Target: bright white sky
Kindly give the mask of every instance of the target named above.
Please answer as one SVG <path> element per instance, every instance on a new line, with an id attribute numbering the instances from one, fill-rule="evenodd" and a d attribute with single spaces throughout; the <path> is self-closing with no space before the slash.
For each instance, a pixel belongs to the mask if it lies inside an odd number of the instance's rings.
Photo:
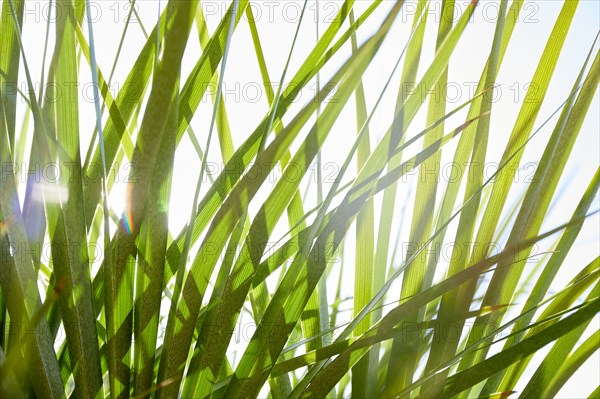
<path id="1" fill-rule="evenodd" d="M 548 37 L 562 5 L 561 1 L 526 1 L 498 78 L 501 88 L 493 112 L 488 157 L 491 163 L 499 160 Z M 261 120 L 268 108 L 247 24 L 244 19 L 234 34 L 225 77 L 224 96 L 235 146 L 239 146 Z M 600 161 L 600 105 L 596 96 L 576 144 L 559 189 L 560 194 L 542 230 L 546 230 L 568 220 Z M 565 100 L 600 27 L 600 1 L 581 0 L 545 102 L 536 123 L 536 128 Z M 498 5 L 498 1 L 482 1 L 451 60 L 449 78 L 456 101 L 448 107 L 452 108 L 468 100 L 490 50 Z M 256 1 L 253 7 L 272 82 L 279 81 L 298 21 L 303 1 Z M 371 109 L 409 36 L 415 1 L 409 1 L 364 78 L 367 106 Z M 97 62 L 106 77 L 110 72 L 129 7 L 127 1 L 93 1 Z M 173 235 L 187 222 L 199 169 L 199 161 L 186 135 L 177 152 L 170 219 Z M 310 0 L 292 58 L 286 84 L 314 45 L 317 21 L 322 34 L 342 3 L 338 0 L 322 0 L 317 3 Z M 26 5 L 24 40 L 25 51 L 34 80 L 39 80 L 48 10 L 47 2 L 28 1 Z M 323 151 L 323 163 L 332 163 L 322 172 L 325 176 L 341 164 L 356 135 L 355 108 L 352 99 L 336 123 Z M 599 217 L 595 216 L 588 220 L 556 283 L 557 289 L 600 253 L 599 242 Z M 82 142 L 86 147 L 95 122 L 92 99 L 90 69 L 82 57 L 80 81 L 80 106 Z M 510 204 L 516 200 L 525 187 L 524 179 L 532 173 L 554 126 L 550 122 L 529 145 L 522 159 L 520 179 L 509 199 Z M 115 90 L 123 82 L 145 38 L 136 22 L 129 29 L 113 81 Z M 584 365 L 581 372 L 566 385 L 563 393 L 571 397 L 587 396 L 598 384 L 600 358 L 597 354 Z M 371 143 L 379 139 L 392 120 L 399 77 L 397 73 L 370 125 Z M 441 1 L 432 1 L 421 65 L 428 65 L 434 53 Z M 208 93 L 192 123 L 201 145 L 205 145 L 212 107 Z M 229 2 L 207 1 L 202 3 L 211 33 L 220 21 Z M 377 29 L 393 3 L 387 0 L 358 33 L 359 41 L 363 41 Z M 158 13 L 159 1 L 137 1 L 139 14 L 147 30 L 151 30 Z M 184 76 L 192 68 L 200 53 L 197 36 L 192 34 L 184 59 Z M 347 45 L 321 73 L 323 83 L 351 53 Z M 122 211 L 125 184 L 116 184 L 110 205 L 118 212 Z M 406 203 L 408 191 L 415 181 L 414 176 L 399 186 L 398 210 Z M 295 109 L 299 109 L 315 93 L 314 87 L 303 90 Z M 346 296 L 352 296 L 353 277 L 349 263 L 346 270 Z M 217 140 L 212 145 L 208 160 L 221 164 Z M 461 113 L 446 124 L 448 131 L 463 122 L 465 114 Z M 414 129 L 423 129 L 425 113 L 421 112 L 413 123 Z M 359 0 L 355 6 L 357 16 L 370 5 L 369 1 Z M 409 223 L 403 223 L 398 241 L 408 240 Z M 449 162 L 455 145 L 451 143 L 444 152 L 442 164 Z M 470 1 L 457 1 L 456 8 L 462 13 Z M 272 237 L 277 240 L 286 230 L 282 224 Z M 314 204 L 315 191 L 313 183 L 307 203 Z M 388 302 L 397 298 L 398 286 L 392 289 Z M 353 259 L 352 245 L 347 245 L 346 259 Z M 588 333 L 600 328 L 600 321 L 596 319 Z M 410 216 L 413 199 L 411 195 L 406 210 Z M 26 104 L 20 103 L 19 109 L 22 116 Z M 598 197 L 592 209 L 600 208 Z M 351 244 L 354 234 L 350 233 L 348 239 Z M 26 90 L 24 78 L 20 88 Z M 419 68 L 419 77 L 426 71 Z M 412 153 L 421 147 L 415 144 Z M 121 180 L 128 171 L 123 170 Z"/>

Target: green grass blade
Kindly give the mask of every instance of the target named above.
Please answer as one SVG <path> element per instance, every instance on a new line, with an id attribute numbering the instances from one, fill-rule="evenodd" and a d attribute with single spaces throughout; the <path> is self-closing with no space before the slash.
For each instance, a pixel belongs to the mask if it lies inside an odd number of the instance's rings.
<path id="1" fill-rule="evenodd" d="M 85 218 L 83 212 L 83 199 L 79 131 L 79 115 L 77 106 L 66 101 L 77 96 L 77 87 L 70 83 L 78 81 L 75 53 L 75 35 L 72 23 L 66 13 L 57 22 L 58 47 L 55 78 L 56 84 L 68 91 L 69 97 L 64 97 L 54 105 L 56 116 L 56 138 L 60 145 L 57 149 L 59 164 L 64 173 L 62 176 L 67 183 L 68 194 L 61 200 L 61 205 L 58 209 L 58 220 L 55 226 L 50 226 L 50 231 L 54 230 L 51 238 L 54 244 L 52 253 L 57 281 L 65 281 L 66 286 L 60 301 L 61 313 L 67 336 L 67 340 L 75 381 L 75 391 L 78 395 L 93 397 L 99 394 L 102 384 L 99 351 L 96 329 L 96 320 L 93 303 L 89 262 L 87 247 Z M 69 10 L 71 6 L 67 1 L 59 4 Z"/>
<path id="2" fill-rule="evenodd" d="M 20 56 L 19 40 L 17 36 L 18 32 L 10 17 L 11 13 L 11 6 L 9 1 L 4 1 L 2 5 L 2 15 L 4 16 L 0 22 L 0 36 L 2 40 L 0 43 L 0 69 L 3 73 L 0 79 L 0 93 L 2 93 L 0 100 L 3 104 L 5 121 L 9 139 L 9 144 L 13 149 L 15 144 L 16 124 L 17 94 Z M 13 4 L 19 25 L 23 23 L 24 0 L 13 0 Z"/>
<path id="3" fill-rule="evenodd" d="M 160 144 L 160 156 L 156 163 L 148 190 L 148 195 L 143 224 L 139 239 L 137 272 L 136 277 L 136 301 L 134 317 L 134 331 L 135 345 L 133 355 L 135 372 L 134 395 L 139 395 L 151 389 L 154 377 L 153 373 L 156 352 L 160 310 L 163 290 L 163 280 L 168 234 L 168 224 L 172 174 L 175 155 L 179 97 L 177 93 L 170 105 L 165 134 Z"/>
<path id="4" fill-rule="evenodd" d="M 388 264 L 388 255 L 390 247 L 392 225 L 398 185 L 394 183 L 384 191 L 381 209 L 381 213 L 378 228 L 376 249 L 374 261 L 375 269 L 373 290 L 378 291 L 384 286 Z M 407 83 L 416 81 L 418 68 L 421 56 L 427 19 L 423 15 L 427 12 L 428 6 L 427 0 L 420 0 L 417 4 L 417 10 L 413 24 L 414 35 L 408 46 L 397 97 L 395 110 L 399 113 L 409 94 L 405 89 Z M 393 170 L 401 165 L 402 159 L 402 153 L 398 153 L 389 161 L 388 170 Z M 376 346 L 371 356 L 371 371 L 378 370 L 378 347 Z M 403 129 L 403 118 L 396 119 L 392 129 Z M 381 318 L 382 309 L 373 311 L 372 320 L 377 321 Z M 391 372 L 386 378 L 390 379 L 395 375 Z M 384 372 L 392 370 L 391 364 Z M 396 361 L 390 358 L 390 362 Z"/>
<path id="5" fill-rule="evenodd" d="M 192 206 L 192 215 L 190 219 L 190 225 L 194 221 L 196 213 L 196 203 L 199 196 L 207 162 L 206 157 L 208 153 L 212 135 L 221 102 L 222 84 L 225 71 L 228 52 L 236 22 L 235 17 L 238 13 L 239 2 L 237 0 L 232 3 L 232 11 L 230 16 L 221 66 L 220 79 L 210 124 L 205 149 L 205 157 L 203 158 Z M 167 324 L 167 329 L 163 346 L 168 352 L 178 338 L 181 331 L 177 313 L 181 294 L 184 294 L 182 301 L 186 301 L 185 291 L 183 291 L 187 257 L 191 242 L 193 230 L 187 230 L 183 252 L 178 269 L 178 273 Z M 172 395 L 179 390 L 180 380 L 184 372 L 183 368 L 189 350 L 187 341 L 186 346 L 173 349 L 174 354 L 165 358 L 161 356 L 158 373 L 157 383 L 175 380 L 159 391 L 159 395 Z M 195 330 L 197 313 L 193 318 Z"/>
<path id="6" fill-rule="evenodd" d="M 373 201 L 367 201 L 358 215 L 356 222 L 356 250 L 355 254 L 354 313 L 358 314 L 362 308 L 371 298 L 371 291 L 373 287 L 375 234 L 374 229 L 374 206 Z M 357 134 L 362 134 L 357 149 L 357 172 L 363 167 L 370 155 L 371 150 L 367 117 L 367 108 L 363 84 L 361 79 L 355 91 L 356 115 Z M 352 373 L 352 393 L 358 397 L 367 397 L 373 395 L 373 386 L 368 383 L 370 360 L 366 358 L 354 367 Z M 354 332 L 358 337 L 369 328 L 371 321 L 367 316 Z M 351 38 L 352 53 L 357 51 L 357 42 L 356 35 L 354 32 Z M 349 17 L 350 25 L 355 22 L 352 10 Z M 364 133 L 360 132 L 364 124 Z"/>
<path id="7" fill-rule="evenodd" d="M 437 191 L 441 152 L 437 152 L 420 167 L 409 239 L 411 246 L 406 254 L 406 258 L 410 258 L 414 250 L 422 245 L 430 235 L 433 225 L 433 218 Z M 398 384 L 404 385 L 411 382 L 418 360 L 418 346 L 413 339 L 401 340 L 395 340 L 392 349 L 391 362 L 389 366 L 389 372 L 397 374 L 394 379 L 388 378 L 388 382 L 394 381 Z M 423 289 L 423 277 L 426 273 L 426 259 L 419 257 L 404 273 L 400 298 L 408 297 Z M 426 123 L 430 125 L 446 114 L 446 99 L 442 95 L 440 99 L 436 96 L 429 96 L 429 104 Z M 442 17 L 438 26 L 436 50 L 437 52 L 452 28 L 453 18 Z M 423 142 L 424 149 L 442 137 L 444 125 L 440 124 Z M 441 14 L 445 16 L 454 14 L 454 0 L 444 0 L 442 4 Z M 441 87 L 447 87 L 448 71 L 446 67 L 441 73 L 436 83 Z M 416 319 L 408 321 L 418 322 L 422 320 L 422 315 Z"/>

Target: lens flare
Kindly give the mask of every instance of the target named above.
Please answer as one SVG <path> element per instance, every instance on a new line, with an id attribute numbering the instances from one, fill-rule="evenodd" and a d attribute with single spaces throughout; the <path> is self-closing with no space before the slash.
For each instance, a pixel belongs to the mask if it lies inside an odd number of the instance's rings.
<path id="1" fill-rule="evenodd" d="M 122 222 L 124 228 L 128 234 L 133 234 L 134 227 L 133 224 L 133 218 L 131 201 L 127 201 L 129 202 L 127 203 L 124 211 L 121 218 Z M 132 196 L 128 196 L 129 200 Z"/>

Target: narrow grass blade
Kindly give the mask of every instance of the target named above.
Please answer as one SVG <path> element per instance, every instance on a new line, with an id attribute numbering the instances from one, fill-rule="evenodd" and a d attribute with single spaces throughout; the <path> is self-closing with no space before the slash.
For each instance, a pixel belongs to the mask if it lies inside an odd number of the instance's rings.
<path id="1" fill-rule="evenodd" d="M 374 207 L 373 200 L 368 200 L 356 219 L 356 247 L 354 267 L 355 271 L 354 296 L 354 313 L 358 314 L 362 308 L 371 298 L 371 291 L 373 287 L 375 234 L 374 229 Z M 354 93 L 355 97 L 357 134 L 361 135 L 357 150 L 357 172 L 363 167 L 370 155 L 371 150 L 368 124 L 367 119 L 367 108 L 363 84 L 361 79 Z M 368 397 L 374 394 L 372 387 L 369 387 L 369 368 L 370 360 L 366 358 L 354 367 L 352 373 L 352 393 L 358 397 Z M 359 336 L 367 330 L 371 324 L 370 316 L 360 323 L 354 333 Z M 356 33 L 353 33 L 351 39 L 352 52 L 355 53 L 357 49 Z M 351 10 L 349 17 L 350 24 L 354 23 L 354 15 Z M 364 124 L 364 133 L 361 131 Z"/>
<path id="2" fill-rule="evenodd" d="M 0 93 L 2 93 L 0 100 L 3 104 L 5 121 L 7 132 L 9 139 L 9 144 L 13 149 L 15 143 L 16 123 L 17 94 L 20 58 L 20 54 L 19 41 L 17 36 L 18 32 L 10 17 L 11 13 L 11 9 L 10 0 L 3 1 L 1 13 L 4 16 L 0 22 L 0 37 L 2 37 L 0 44 L 0 53 L 2 56 L 0 59 L 0 71 L 2 71 L 2 78 L 0 78 Z M 16 15 L 18 24 L 22 26 L 23 18 L 23 14 L 25 2 L 22 0 L 12 0 L 13 5 Z"/>

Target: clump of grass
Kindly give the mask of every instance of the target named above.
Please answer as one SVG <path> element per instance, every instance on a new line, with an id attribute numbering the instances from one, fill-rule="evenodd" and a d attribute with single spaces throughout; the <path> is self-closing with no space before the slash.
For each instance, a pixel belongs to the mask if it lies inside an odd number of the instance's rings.
<path id="1" fill-rule="evenodd" d="M 0 397 L 288 397 L 508 397 L 553 397 L 598 349 L 598 329 L 587 334 L 600 308 L 599 257 L 584 265 L 566 263 L 586 220 L 596 212 L 600 172 L 596 171 L 580 199 L 559 226 L 545 227 L 567 164 L 598 87 L 600 62 L 596 37 L 570 92 L 563 93 L 562 103 L 548 114 L 542 111 L 559 62 L 579 1 L 565 1 L 545 43 L 526 97 L 522 101 L 493 176 L 486 175 L 492 129 L 499 121 L 492 96 L 524 2 L 500 0 L 493 39 L 478 51 L 488 55 L 473 96 L 460 105 L 403 89 L 414 82 L 427 93 L 437 85 L 446 86 L 458 43 L 471 33 L 466 27 L 480 4 L 473 0 L 457 19 L 443 18 L 436 24 L 435 52 L 431 62 L 422 62 L 430 2 L 418 0 L 406 44 L 387 56 L 395 65 L 371 105 L 365 92 L 367 71 L 389 42 L 406 4 L 374 1 L 361 12 L 353 0 L 344 0 L 327 30 L 317 30 L 317 41 L 296 69 L 292 64 L 308 4 L 304 1 L 293 39 L 280 55 L 285 64 L 277 89 L 270 83 L 271 58 L 264 55 L 260 31 L 249 0 L 233 0 L 212 33 L 197 0 L 157 3 L 159 15 L 147 31 L 132 0 L 113 65 L 96 58 L 94 32 L 89 2 L 56 1 L 63 11 L 47 24 L 42 71 L 32 71 L 27 60 L 28 43 L 23 41 L 24 0 L 3 0 L 0 27 L 0 165 Z M 228 70 L 227 60 L 239 28 L 248 28 L 269 107 L 236 148 L 222 89 Z M 176 154 L 190 139 L 201 163 L 188 223 L 178 232 L 171 228 Z M 336 127 L 346 107 L 353 108 L 357 125 L 331 185 L 323 185 L 321 170 Z M 146 38 L 117 94 L 108 90 L 134 20 Z M 535 136 L 545 146 L 533 178 L 515 202 L 515 172 Z M 121 217 L 114 210 L 112 172 L 125 159 L 135 167 L 135 179 L 128 183 Z M 79 108 L 76 82 L 92 77 L 96 121 L 84 119 Z M 399 87 L 388 128 L 376 132 L 372 122 L 395 87 Z M 468 167 L 468 172 L 444 184 L 439 180 L 442 155 Z M 209 87 L 213 87 L 209 128 L 198 129 L 194 118 Z M 207 181 L 207 165 L 216 145 L 225 169 Z M 235 328 L 246 319 L 256 327 L 243 345 L 235 345 Z M 47 164 L 57 165 L 63 173 L 56 181 L 40 183 L 37 178 Z M 557 275 L 567 267 L 578 270 L 557 292 L 550 289 Z M 406 220 L 410 247 L 400 249 L 397 220 Z M 201 49 L 189 71 L 182 64 L 197 39 Z M 443 262 L 435 248 L 453 242 L 452 262 Z M 293 101 L 316 80 L 314 98 L 300 105 Z M 377 29 L 359 41 L 375 14 L 383 17 Z M 403 179 L 414 172 L 418 179 L 413 197 Z M 544 257 L 534 251 L 547 238 L 555 241 Z M 455 1 L 442 1 L 442 15 L 453 15 Z M 92 249 L 102 248 L 100 267 L 92 267 Z M 83 126 L 94 133 L 87 149 L 83 142 Z M 18 121 L 17 98 L 25 103 L 24 120 Z M 315 188 L 310 185 L 314 162 L 320 178 Z M 32 77 L 37 72 L 45 83 L 36 88 Z M 47 258 L 34 250 L 50 244 Z M 28 91 L 12 89 L 24 79 Z M 15 165 L 29 164 L 24 176 Z M 68 92 L 57 98 L 57 86 Z M 287 170 L 300 177 L 285 179 Z M 353 290 L 344 286 L 354 276 Z M 445 336 L 451 326 L 456 339 Z"/>

